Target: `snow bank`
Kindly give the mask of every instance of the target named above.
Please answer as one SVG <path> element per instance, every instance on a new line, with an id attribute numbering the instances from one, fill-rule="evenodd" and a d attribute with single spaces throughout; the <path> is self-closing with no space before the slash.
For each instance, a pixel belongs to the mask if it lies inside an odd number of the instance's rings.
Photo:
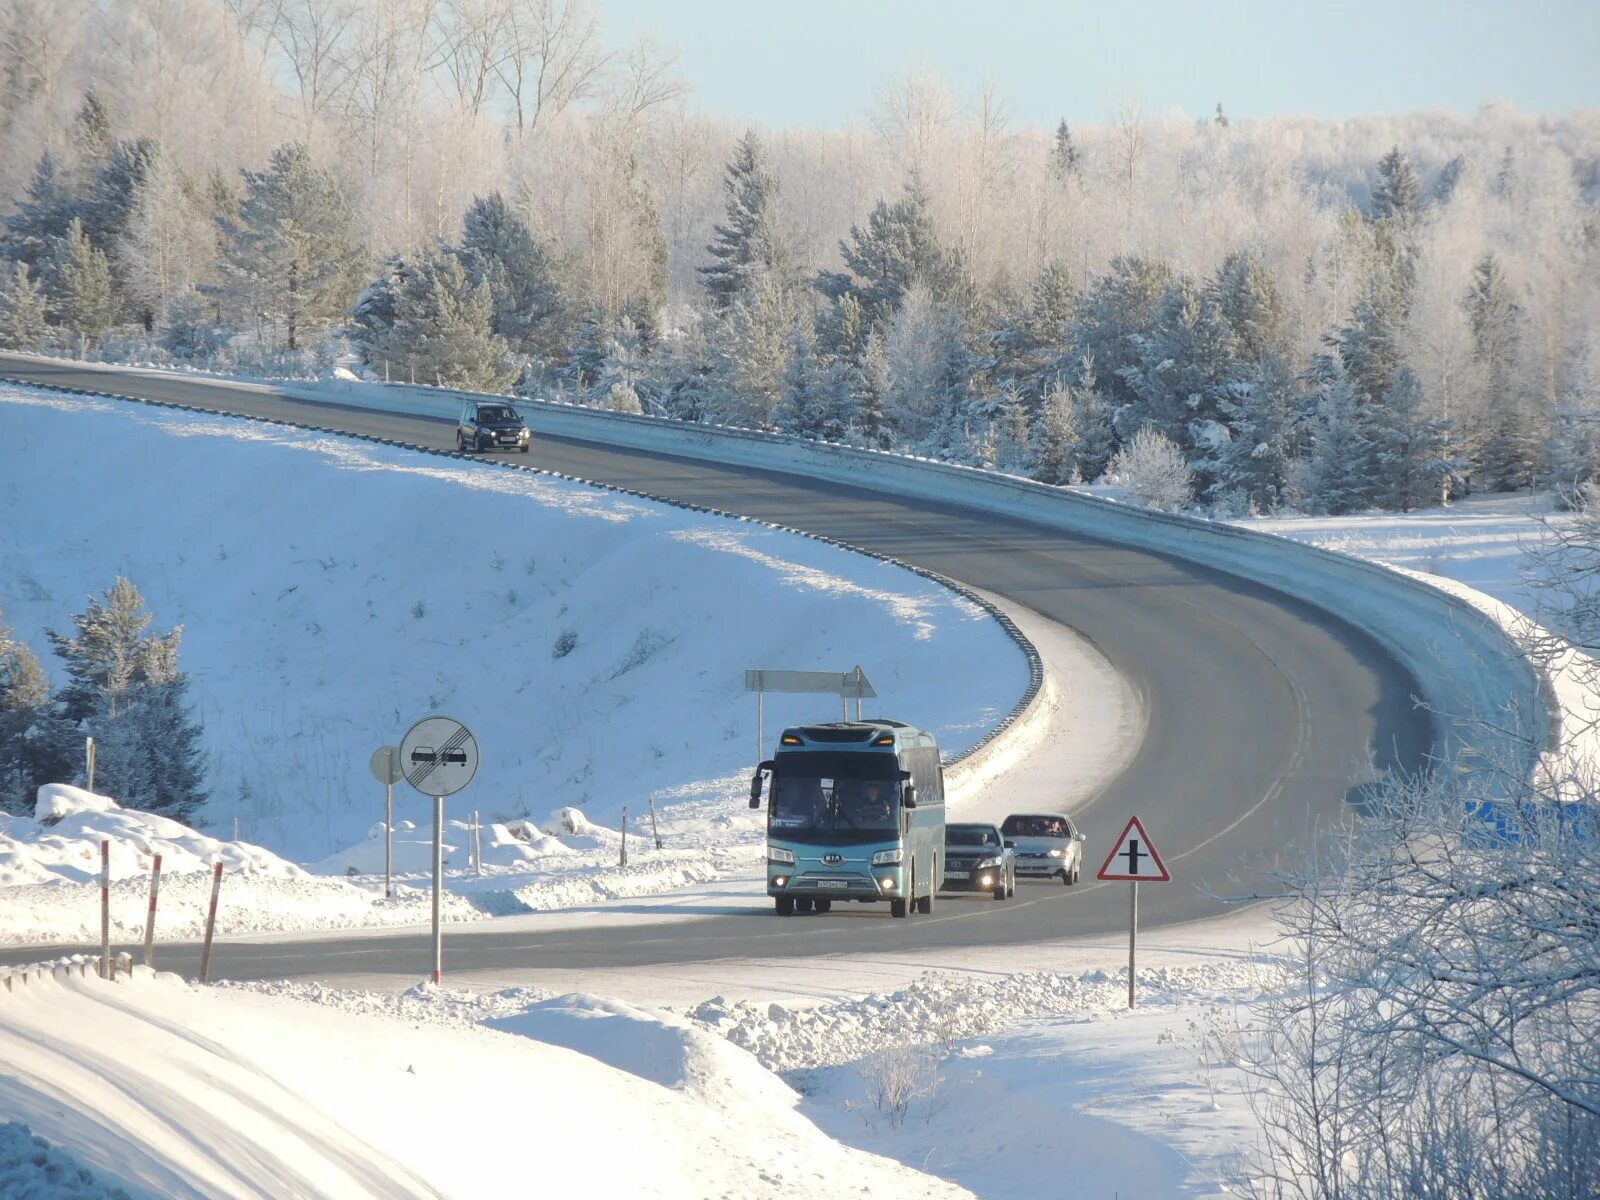
<path id="1" fill-rule="evenodd" d="M 1029 1017 L 1091 1016 L 1124 1010 L 1127 1003 L 1127 973 L 1098 970 L 1076 976 L 1031 971 L 997 978 L 930 972 L 902 990 L 806 1007 L 752 1004 L 713 998 L 689 1010 L 688 1017 L 714 1030 L 777 1072 L 854 1062 L 888 1046 L 951 1042 L 1009 1027 Z M 1146 1007 L 1235 995 L 1241 990 L 1258 991 L 1275 974 L 1269 962 L 1215 960 L 1200 966 L 1146 969 L 1139 972 L 1139 1004 Z"/>
<path id="2" fill-rule="evenodd" d="M 122 808 L 112 799 L 66 785 L 50 784 L 39 788 L 34 820 L 0 813 L 0 887 L 47 883 L 98 883 L 101 875 L 101 842 L 110 842 L 110 868 L 113 881 L 150 874 L 154 856 L 161 855 L 164 876 L 209 872 L 216 861 L 224 862 L 226 873 L 286 879 L 305 879 L 306 871 L 261 847 L 240 841 L 225 841 L 209 837 L 177 821 L 153 814 Z"/>
<path id="3" fill-rule="evenodd" d="M 22 1121 L 62 1151 L 133 1189 L 173 1198 L 255 1195 L 479 1197 L 537 1193 L 697 1199 L 713 1195 L 833 1200 L 842 1189 L 877 1195 L 966 1198 L 971 1193 L 884 1158 L 841 1146 L 793 1111 L 794 1094 L 774 1079 L 742 1096 L 732 1088 L 751 1086 L 761 1069 L 740 1052 L 675 1023 L 623 1011 L 605 1016 L 640 1056 L 649 1052 L 668 1074 L 674 1060 L 718 1102 L 714 1108 L 691 1087 L 670 1087 L 564 1047 L 450 1019 L 422 1021 L 240 989 L 196 989 L 140 969 L 132 981 L 45 980 L 0 1002 L 0 1053 L 9 1079 L 0 1092 L 0 1120 Z M 516 1144 L 516 1132 L 532 1130 L 538 1143 Z M 729 1111 L 743 1097 L 743 1114 Z"/>
<path id="4" fill-rule="evenodd" d="M 99 939 L 101 842 L 109 842 L 112 883 L 110 894 L 112 937 L 117 940 L 142 940 L 146 924 L 149 878 L 155 855 L 163 857 L 157 936 L 162 940 L 194 939 L 202 936 L 215 862 L 225 864 L 216 928 L 223 934 L 419 924 L 431 920 L 431 898 L 426 888 L 401 886 L 393 900 L 384 900 L 381 889 L 333 878 L 318 878 L 265 849 L 246 842 L 216 840 L 168 818 L 120 807 L 108 798 L 59 784 L 41 787 L 36 812 L 46 814 L 48 822 L 0 813 L 0 940 L 13 944 L 72 943 Z M 486 908 L 455 895 L 445 897 L 445 919 L 459 921 L 486 917 Z"/>

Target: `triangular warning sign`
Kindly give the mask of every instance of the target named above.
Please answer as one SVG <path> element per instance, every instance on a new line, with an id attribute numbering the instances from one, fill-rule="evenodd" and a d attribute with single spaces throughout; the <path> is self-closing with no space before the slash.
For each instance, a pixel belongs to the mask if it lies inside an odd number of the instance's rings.
<path id="1" fill-rule="evenodd" d="M 1097 875 L 1097 879 L 1104 881 L 1160 882 L 1170 881 L 1171 877 L 1154 846 L 1150 842 L 1138 818 L 1134 817 L 1129 821 Z"/>

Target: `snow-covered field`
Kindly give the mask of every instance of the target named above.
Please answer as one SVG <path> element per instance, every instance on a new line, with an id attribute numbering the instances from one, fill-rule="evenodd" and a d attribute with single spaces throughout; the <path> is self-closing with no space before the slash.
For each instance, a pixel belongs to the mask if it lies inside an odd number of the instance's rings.
<path id="1" fill-rule="evenodd" d="M 616 830 L 624 804 L 641 821 L 648 798 L 697 804 L 696 821 L 736 794 L 757 750 L 755 700 L 741 689 L 747 666 L 865 670 L 881 697 L 870 709 L 927 725 L 955 752 L 977 740 L 1010 709 L 1028 682 L 1024 657 L 982 609 L 927 580 L 881 562 L 757 524 L 709 517 L 543 476 L 284 428 L 8 387 L 0 389 L 0 442 L 8 448 L 0 492 L 0 613 L 51 668 L 45 629 L 60 629 L 120 572 L 141 588 L 161 630 L 184 624 L 182 659 L 205 734 L 211 796 L 201 826 L 241 836 L 299 862 L 319 860 L 362 842 L 382 811 L 382 788 L 369 777 L 368 757 L 423 714 L 442 710 L 472 726 L 485 756 L 475 784 L 450 803 L 452 818 L 541 819 L 569 804 Z M 826 697 L 769 697 L 766 727 L 834 716 Z M 397 817 L 425 825 L 427 801 L 399 788 Z"/>
<path id="2" fill-rule="evenodd" d="M 1249 1122 L 1232 1067 L 1218 1060 L 1214 1032 L 1225 1031 L 1221 1007 L 1261 986 L 1266 968 L 1248 965 L 1172 972 L 1146 980 L 1145 1008 L 1119 1013 L 1124 987 L 1114 976 L 1038 976 L 989 982 L 931 977 L 910 989 L 800 1012 L 712 1004 L 678 1015 L 588 995 L 549 997 L 527 988 L 477 994 L 418 987 L 398 995 L 276 984 L 200 989 L 142 970 L 116 983 L 60 976 L 0 996 L 0 1052 L 14 1075 L 0 1091 L 0 1116 L 27 1124 L 34 1138 L 0 1126 L 0 1179 L 37 1183 L 47 1171 L 92 1173 L 135 1196 L 503 1196 L 522 1186 L 590 1195 L 703 1197 L 879 1195 L 1029 1197 L 1058 1193 L 1173 1197 L 1217 1195 Z M 802 1037 L 769 1036 L 759 1058 L 722 1033 L 758 1025 L 807 1030 Z"/>

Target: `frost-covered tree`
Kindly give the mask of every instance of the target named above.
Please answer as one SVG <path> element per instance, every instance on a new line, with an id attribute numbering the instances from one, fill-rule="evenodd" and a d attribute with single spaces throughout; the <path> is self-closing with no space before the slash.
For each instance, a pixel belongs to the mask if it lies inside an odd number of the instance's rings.
<path id="1" fill-rule="evenodd" d="M 554 357 L 565 334 L 565 306 L 551 253 L 535 238 L 526 222 L 498 192 L 474 199 L 463 220 L 463 239 L 458 253 L 472 285 L 487 285 L 491 301 L 493 330 L 514 352 L 546 359 Z"/>
<path id="2" fill-rule="evenodd" d="M 1387 509 L 1407 511 L 1443 502 L 1448 482 L 1462 466 L 1448 456 L 1446 423 L 1425 413 L 1420 386 L 1409 369 L 1402 367 L 1381 403 L 1362 407 L 1364 436 L 1371 464 L 1372 480 L 1371 503 Z"/>
<path id="3" fill-rule="evenodd" d="M 1129 399 L 1127 410 L 1118 417 L 1120 427 L 1129 431 L 1150 423 L 1178 445 L 1189 449 L 1215 440 L 1208 430 L 1223 419 L 1222 403 L 1241 371 L 1235 353 L 1235 338 L 1217 301 L 1184 277 L 1170 282 L 1151 315 L 1150 327 L 1143 333 L 1129 333 L 1133 360 L 1119 372 Z"/>
<path id="4" fill-rule="evenodd" d="M 41 348 L 47 331 L 45 297 L 39 285 L 32 279 L 26 262 L 0 264 L 0 347 L 13 350 L 36 351 Z"/>
<path id="5" fill-rule="evenodd" d="M 52 243 L 46 269 L 48 312 L 51 322 L 69 331 L 91 346 L 99 341 L 114 320 L 116 308 L 110 265 L 106 255 L 85 236 L 81 223 L 74 219 L 63 236 Z"/>
<path id="6" fill-rule="evenodd" d="M 1214 304 L 1232 335 L 1231 354 L 1238 360 L 1251 364 L 1260 363 L 1267 354 L 1285 350 L 1282 331 L 1283 306 L 1274 277 L 1257 254 L 1250 251 L 1236 251 L 1227 256 L 1206 286 L 1207 298 Z"/>
<path id="7" fill-rule="evenodd" d="M 135 311 L 149 322 L 164 321 L 175 298 L 190 293 L 210 275 L 216 256 L 217 232 L 205 191 L 187 176 L 168 154 L 151 160 L 134 187 L 131 210 L 123 223 L 123 231 L 111 250 L 113 269 Z"/>
<path id="8" fill-rule="evenodd" d="M 1193 476 L 1182 450 L 1156 428 L 1147 426 L 1137 431 L 1129 442 L 1118 451 L 1109 464 L 1107 478 L 1123 487 L 1140 503 L 1162 511 L 1175 511 L 1189 504 L 1193 494 Z"/>
<path id="9" fill-rule="evenodd" d="M 789 344 L 798 316 L 795 294 L 773 275 L 765 272 L 754 277 L 751 291 L 735 300 L 722 319 L 716 340 L 722 353 L 723 421 L 756 429 L 771 428 L 781 399 L 782 379 L 789 355 Z"/>
<path id="10" fill-rule="evenodd" d="M 75 634 L 47 633 L 70 679 L 56 697 L 61 717 L 97 740 L 97 788 L 131 807 L 141 807 L 181 819 L 191 816 L 205 800 L 201 729 L 187 706 L 187 678 L 177 665 L 183 627 L 158 636 L 145 633 L 153 621 L 136 586 L 120 576 L 102 600 L 92 596 L 85 611 L 72 617 Z"/>
<path id="11" fill-rule="evenodd" d="M 1378 180 L 1373 187 L 1367 211 L 1371 221 L 1379 224 L 1387 222 L 1408 226 L 1415 223 L 1421 212 L 1422 187 L 1418 176 L 1407 155 L 1396 144 L 1378 163 Z"/>
<path id="12" fill-rule="evenodd" d="M 387 364 L 395 378 L 489 392 L 502 391 L 515 377 L 516 371 L 507 364 L 507 344 L 493 331 L 491 291 L 486 283 L 471 284 L 458 256 L 440 251 L 405 273 L 395 293 L 392 324 L 367 352 Z"/>
<path id="13" fill-rule="evenodd" d="M 306 145 L 290 142 L 273 151 L 266 171 L 242 171 L 245 189 L 237 217 L 219 217 L 225 295 L 233 305 L 256 318 L 285 325 L 288 349 L 297 350 L 307 326 L 332 320 L 347 311 L 359 289 L 358 272 L 365 257 L 350 209 L 336 177 L 313 162 Z"/>
<path id="14" fill-rule="evenodd" d="M 788 356 L 781 382 L 781 399 L 775 422 L 780 431 L 813 440 L 844 441 L 850 437 L 854 426 L 856 402 L 851 386 L 853 373 L 846 364 L 836 361 L 826 361 L 819 355 L 814 335 L 803 321 L 796 328 L 789 339 Z"/>
<path id="15" fill-rule="evenodd" d="M 756 132 L 750 129 L 738 142 L 724 175 L 725 220 L 714 227 L 715 237 L 706 250 L 714 261 L 698 268 L 701 281 L 715 311 L 724 311 L 751 292 L 756 276 L 767 275 L 787 281 L 789 266 L 777 208 L 778 181 Z"/>

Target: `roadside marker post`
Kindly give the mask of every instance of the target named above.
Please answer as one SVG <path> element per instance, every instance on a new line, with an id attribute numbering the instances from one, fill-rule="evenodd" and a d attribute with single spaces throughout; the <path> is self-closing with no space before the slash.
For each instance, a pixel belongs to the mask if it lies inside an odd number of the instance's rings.
<path id="1" fill-rule="evenodd" d="M 1128 1008 L 1134 1008 L 1136 1001 L 1136 958 L 1138 887 L 1140 882 L 1170 882 L 1172 878 L 1137 816 L 1131 818 L 1097 874 L 1097 879 L 1104 881 L 1126 881 L 1130 883 L 1130 909 L 1128 987 Z"/>
<path id="2" fill-rule="evenodd" d="M 111 976 L 110 941 L 109 891 L 110 877 L 110 840 L 102 840 L 101 845 L 102 870 L 101 887 L 101 977 L 109 979 Z"/>
<path id="3" fill-rule="evenodd" d="M 85 750 L 86 754 L 86 790 L 94 793 L 96 768 L 96 747 L 94 738 L 91 736 L 86 738 Z"/>
<path id="4" fill-rule="evenodd" d="M 621 822 L 621 844 L 619 865 L 623 867 L 627 865 L 627 809 L 625 805 L 622 809 Z"/>
<path id="5" fill-rule="evenodd" d="M 407 782 L 434 801 L 432 916 L 433 984 L 442 982 L 442 917 L 444 798 L 465 788 L 475 776 L 480 757 L 479 747 L 471 731 L 459 721 L 446 716 L 430 716 L 415 722 L 401 740 L 398 757 L 400 770 Z M 468 851 L 471 858 L 472 849 L 469 841 Z"/>
<path id="6" fill-rule="evenodd" d="M 652 833 L 655 849 L 660 850 L 664 847 L 658 830 L 653 793 L 648 799 Z"/>
<path id="7" fill-rule="evenodd" d="M 402 778 L 399 747 L 394 746 L 383 746 L 373 753 L 369 764 L 372 775 L 385 786 L 385 899 L 393 899 L 392 875 L 393 871 L 393 785 Z"/>
<path id="8" fill-rule="evenodd" d="M 219 860 L 214 866 L 212 888 L 205 930 L 201 965 L 198 981 L 203 985 L 208 983 L 217 910 L 224 864 Z"/>
<path id="9" fill-rule="evenodd" d="M 144 949 L 144 960 L 147 967 L 154 969 L 154 937 L 156 921 L 158 894 L 161 872 L 162 856 L 158 853 L 153 856 Z"/>

